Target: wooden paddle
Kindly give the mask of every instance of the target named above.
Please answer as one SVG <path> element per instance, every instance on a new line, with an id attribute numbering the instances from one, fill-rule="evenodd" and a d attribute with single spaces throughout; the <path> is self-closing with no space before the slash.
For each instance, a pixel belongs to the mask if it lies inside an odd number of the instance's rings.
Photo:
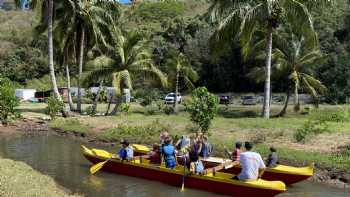
<path id="1" fill-rule="evenodd" d="M 94 174 L 102 168 L 106 163 L 112 159 L 113 158 L 110 158 L 105 161 L 101 162 L 100 162 L 94 165 L 90 168 L 90 173 L 93 174 Z"/>
<path id="2" fill-rule="evenodd" d="M 185 184 L 185 178 L 186 174 L 185 176 L 186 170 L 186 155 L 182 158 L 184 158 L 183 168 L 184 170 L 182 179 L 182 183 L 181 192 L 185 191 L 184 190 Z"/>

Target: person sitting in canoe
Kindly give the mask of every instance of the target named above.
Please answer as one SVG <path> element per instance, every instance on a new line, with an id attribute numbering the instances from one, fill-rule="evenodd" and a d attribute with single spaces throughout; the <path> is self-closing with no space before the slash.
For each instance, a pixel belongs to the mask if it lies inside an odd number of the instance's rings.
<path id="1" fill-rule="evenodd" d="M 272 168 L 276 166 L 278 163 L 278 157 L 276 149 L 274 147 L 270 147 L 270 155 L 269 153 L 266 163 L 267 161 L 267 166 L 268 168 Z"/>
<path id="2" fill-rule="evenodd" d="M 153 148 L 149 155 L 150 163 L 153 164 L 160 165 L 161 163 L 160 145 L 156 143 L 154 143 L 153 146 Z"/>
<path id="3" fill-rule="evenodd" d="M 161 149 L 161 154 L 162 152 L 164 160 L 166 167 L 167 168 L 174 169 L 176 166 L 176 155 L 174 146 L 171 143 L 172 139 L 168 136 L 164 141 L 164 144 Z"/>
<path id="4" fill-rule="evenodd" d="M 234 151 L 231 152 L 227 149 L 225 149 L 226 152 L 229 156 L 230 154 L 230 159 L 234 162 L 238 164 L 240 160 L 240 156 L 242 143 L 239 141 L 238 140 L 235 144 L 235 148 Z"/>
<path id="5" fill-rule="evenodd" d="M 175 146 L 177 150 L 185 152 L 182 150 L 186 150 L 189 146 L 190 148 L 190 138 L 185 135 L 182 135 L 180 139 L 176 142 Z"/>
<path id="6" fill-rule="evenodd" d="M 119 150 L 118 155 L 121 160 L 131 161 L 133 158 L 133 156 L 134 152 L 132 147 L 130 145 L 129 147 L 129 142 L 126 140 L 122 140 L 121 142 L 122 146 L 123 147 Z"/>
<path id="7" fill-rule="evenodd" d="M 190 171 L 192 174 L 203 175 L 205 172 L 204 166 L 201 160 L 199 160 L 199 158 L 197 154 L 190 154 Z"/>
<path id="8" fill-rule="evenodd" d="M 208 142 L 208 137 L 203 135 L 202 139 L 200 140 L 201 146 L 199 154 L 199 156 L 205 159 L 205 158 L 209 157 L 213 149 L 212 144 Z"/>
<path id="9" fill-rule="evenodd" d="M 239 180 L 256 180 L 262 176 L 266 167 L 260 154 L 252 151 L 253 145 L 253 144 L 249 142 L 245 142 L 245 146 L 246 152 L 244 152 L 240 154 L 240 164 L 242 169 L 240 173 L 236 176 L 232 178 L 234 179 Z"/>

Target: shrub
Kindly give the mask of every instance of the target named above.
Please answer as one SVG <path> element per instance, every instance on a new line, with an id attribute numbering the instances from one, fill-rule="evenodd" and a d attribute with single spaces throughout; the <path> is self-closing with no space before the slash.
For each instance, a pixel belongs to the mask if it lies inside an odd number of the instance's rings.
<path id="1" fill-rule="evenodd" d="M 88 115 L 92 116 L 96 115 L 96 110 L 93 110 L 93 106 L 89 106 L 85 109 L 85 113 Z"/>
<path id="2" fill-rule="evenodd" d="M 16 118 L 20 115 L 15 109 L 19 104 L 19 102 L 15 95 L 15 91 L 13 83 L 8 79 L 6 78 L 0 78 L 0 119 L 2 123 L 2 124 L 7 125 L 8 121 L 12 119 Z"/>
<path id="3" fill-rule="evenodd" d="M 89 98 L 83 97 L 81 97 L 81 103 L 84 104 L 92 104 L 93 102 L 94 101 Z M 72 99 L 74 103 L 77 103 L 77 97 L 73 97 Z"/>
<path id="4" fill-rule="evenodd" d="M 52 118 L 50 119 L 55 119 L 57 115 L 57 113 L 61 111 L 62 109 L 63 111 L 64 105 L 63 101 L 58 100 L 55 96 L 51 96 L 47 99 L 47 103 L 48 105 L 46 109 L 46 113 Z"/>
<path id="5" fill-rule="evenodd" d="M 205 87 L 202 87 L 195 89 L 192 94 L 192 98 L 191 101 L 185 104 L 186 110 L 190 113 L 191 121 L 198 125 L 200 127 L 203 132 L 207 132 L 211 124 L 212 119 L 213 119 L 217 112 L 218 108 L 218 97 L 213 94 L 209 93 L 207 89 Z"/>
<path id="6" fill-rule="evenodd" d="M 136 90 L 134 94 L 135 95 L 135 99 L 139 99 L 142 106 L 146 106 L 152 104 L 152 102 L 156 101 L 162 98 L 162 93 L 159 91 L 154 89 L 152 90 L 148 90 L 142 89 L 140 90 Z"/>
<path id="7" fill-rule="evenodd" d="M 297 129 L 297 131 L 294 135 L 294 137 L 298 142 L 302 142 L 304 143 L 309 136 L 312 135 L 317 135 L 326 132 L 330 132 L 329 127 L 326 121 L 322 120 L 314 120 L 310 119 L 306 121 L 301 128 Z"/>
<path id="8" fill-rule="evenodd" d="M 130 109 L 130 104 L 126 103 L 121 103 L 123 104 L 120 104 L 119 108 L 122 113 L 128 114 Z"/>
<path id="9" fill-rule="evenodd" d="M 159 109 L 157 105 L 153 102 L 149 105 L 148 105 L 144 108 L 145 110 L 145 114 L 148 115 L 153 115 L 157 113 L 158 111 L 159 113 Z"/>
<path id="10" fill-rule="evenodd" d="M 174 111 L 173 107 L 168 105 L 165 105 L 163 108 L 163 112 L 168 115 L 172 114 Z"/>

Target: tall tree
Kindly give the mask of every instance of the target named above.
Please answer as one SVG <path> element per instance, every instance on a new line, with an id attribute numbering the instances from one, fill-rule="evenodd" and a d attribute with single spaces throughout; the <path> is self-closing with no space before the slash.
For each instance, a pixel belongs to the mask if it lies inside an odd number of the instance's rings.
<path id="1" fill-rule="evenodd" d="M 181 82 L 190 90 L 194 89 L 194 85 L 193 83 L 197 81 L 199 77 L 198 76 L 197 72 L 195 71 L 182 53 L 177 53 L 172 58 L 168 60 L 167 64 L 169 68 L 168 70 L 169 82 L 174 85 L 173 86 L 175 89 L 175 98 L 173 107 L 174 113 L 177 113 L 178 97 L 179 91 L 180 93 L 180 89 L 179 87 Z"/>
<path id="2" fill-rule="evenodd" d="M 132 75 L 144 73 L 146 77 L 159 79 L 162 85 L 163 86 L 167 86 L 167 77 L 157 68 L 153 65 L 149 45 L 144 35 L 137 32 L 124 32 L 120 33 L 120 30 L 114 29 L 113 32 L 113 51 L 107 56 L 99 56 L 94 61 L 96 65 L 103 65 L 99 68 L 92 71 L 86 76 L 85 80 L 92 81 L 97 78 L 101 79 L 106 78 L 112 78 L 112 83 L 115 89 L 117 99 L 120 100 L 121 93 L 124 88 L 132 89 Z M 118 100 L 113 110 L 110 114 L 112 115 L 116 113 L 120 102 Z M 108 107 L 106 114 L 109 114 L 109 109 Z M 97 62 L 104 62 L 102 64 Z M 110 104 L 112 99 L 110 98 Z"/>
<path id="3" fill-rule="evenodd" d="M 270 117 L 270 98 L 271 86 L 270 82 L 271 76 L 271 64 L 273 37 L 273 32 L 279 25 L 283 19 L 295 29 L 306 32 L 309 31 L 313 31 L 312 17 L 307 7 L 322 5 L 329 2 L 329 0 L 257 0 L 238 0 L 234 1 L 230 0 L 213 0 L 209 10 L 214 21 L 219 22 L 219 25 L 213 36 L 218 43 L 223 44 L 224 42 L 231 41 L 238 35 L 241 41 L 242 47 L 243 50 L 249 47 L 249 43 L 253 36 L 255 31 L 261 27 L 266 28 L 266 41 L 265 49 L 266 53 L 265 62 L 265 83 L 264 92 L 263 115 L 266 119 Z"/>

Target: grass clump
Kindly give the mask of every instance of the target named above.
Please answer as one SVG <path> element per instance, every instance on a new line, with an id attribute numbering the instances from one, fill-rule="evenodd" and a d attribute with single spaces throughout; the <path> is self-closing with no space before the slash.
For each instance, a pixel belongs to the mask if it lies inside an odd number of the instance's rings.
<path id="1" fill-rule="evenodd" d="M 54 197 L 66 197 L 81 196 L 79 195 L 69 195 L 63 190 L 59 188 L 51 177 L 43 175 L 36 171 L 26 164 L 22 162 L 19 162 L 7 159 L 0 159 L 0 196 L 13 197 L 20 196 L 24 196 L 47 197 L 47 196 Z"/>
<path id="2" fill-rule="evenodd" d="M 99 138 L 108 141 L 119 141 L 122 139 L 129 139 L 133 141 L 131 142 L 138 143 L 153 143 L 159 141 L 159 134 L 163 131 L 167 131 L 169 130 L 169 126 L 165 125 L 159 123 L 159 121 L 154 121 L 153 123 L 141 126 L 137 126 L 122 124 L 115 128 L 107 129 L 106 131 L 99 135 Z"/>
<path id="3" fill-rule="evenodd" d="M 91 131 L 91 128 L 86 125 L 85 125 L 79 121 L 80 120 L 74 118 L 66 119 L 62 118 L 58 118 L 49 122 L 49 127 L 55 129 L 60 129 L 69 132 L 88 133 Z"/>

